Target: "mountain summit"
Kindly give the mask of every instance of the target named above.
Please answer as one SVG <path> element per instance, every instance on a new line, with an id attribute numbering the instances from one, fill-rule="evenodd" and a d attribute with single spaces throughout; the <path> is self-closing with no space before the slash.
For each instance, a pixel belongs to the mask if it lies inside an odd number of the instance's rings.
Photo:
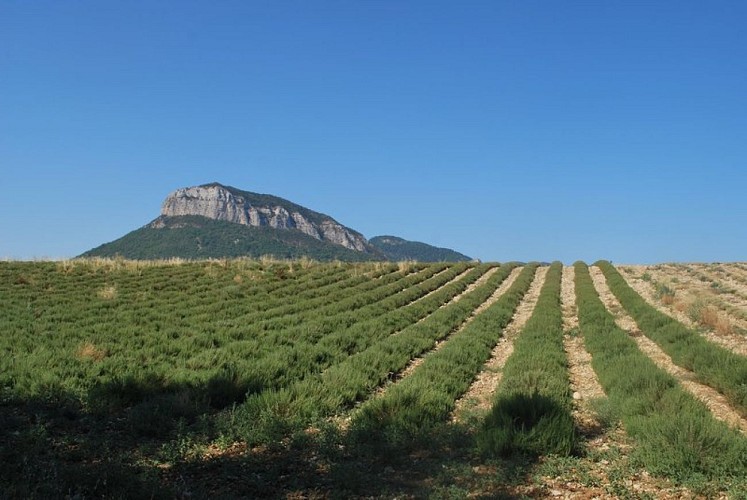
<path id="1" fill-rule="evenodd" d="M 277 229 L 295 229 L 318 240 L 333 243 L 355 251 L 368 252 L 372 250 L 366 239 L 359 233 L 344 226 L 328 216 L 308 209 L 279 197 L 248 192 L 214 183 L 200 186 L 179 189 L 168 195 L 163 204 L 161 213 L 163 217 L 188 216 L 200 216 L 216 220 L 225 221 L 252 227 L 269 227 Z"/>
<path id="2" fill-rule="evenodd" d="M 278 258 L 298 258 L 304 256 L 319 260 L 337 259 L 347 261 L 374 260 L 393 260 L 450 261 L 469 260 L 468 256 L 446 249 L 439 249 L 423 243 L 410 242 L 394 237 L 377 237 L 369 241 L 360 233 L 341 224 L 331 217 L 273 195 L 253 193 L 217 183 L 177 189 L 167 196 L 162 205 L 161 215 L 148 224 L 114 241 L 88 251 L 83 256 L 120 256 L 133 259 L 157 259 L 177 257 L 192 259 L 272 255 Z"/>

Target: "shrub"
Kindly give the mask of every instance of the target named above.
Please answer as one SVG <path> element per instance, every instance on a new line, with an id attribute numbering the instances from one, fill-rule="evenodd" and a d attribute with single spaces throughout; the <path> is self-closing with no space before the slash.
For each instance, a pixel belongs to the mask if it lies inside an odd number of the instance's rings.
<path id="1" fill-rule="evenodd" d="M 693 372 L 700 381 L 714 388 L 723 394 L 737 410 L 747 415 L 747 386 L 744 382 L 747 378 L 747 359 L 707 340 L 698 333 L 659 311 L 649 304 L 628 285 L 619 273 L 609 262 L 601 261 L 595 264 L 602 270 L 612 291 L 627 311 L 636 321 L 643 333 L 659 345 L 671 358 L 674 363 Z M 703 307 L 698 305 L 695 311 L 701 319 Z"/>
<path id="2" fill-rule="evenodd" d="M 721 481 L 725 484 L 742 479 L 747 473 L 747 440 L 737 431 L 716 420 L 702 403 L 684 391 L 673 377 L 659 368 L 637 348 L 635 341 L 615 325 L 614 319 L 598 297 L 585 264 L 575 263 L 576 275 L 576 293 L 580 326 L 587 348 L 592 355 L 592 365 L 607 395 L 614 414 L 619 414 L 626 431 L 637 442 L 635 457 L 650 471 L 670 478 L 680 483 L 695 484 L 702 478 Z M 639 315 L 639 325 L 655 325 L 662 336 L 671 339 L 673 343 L 688 336 L 676 325 L 666 321 L 646 310 Z M 703 362 L 697 354 L 686 362 L 697 364 Z"/>
<path id="3" fill-rule="evenodd" d="M 571 413 L 572 403 L 566 356 L 563 345 L 563 327 L 560 294 L 562 265 L 557 262 L 551 265 L 533 313 L 515 342 L 513 353 L 504 366 L 502 379 L 497 391 L 497 398 L 478 437 L 478 445 L 483 453 L 500 455 L 549 453 L 567 455 L 576 450 L 577 434 Z"/>

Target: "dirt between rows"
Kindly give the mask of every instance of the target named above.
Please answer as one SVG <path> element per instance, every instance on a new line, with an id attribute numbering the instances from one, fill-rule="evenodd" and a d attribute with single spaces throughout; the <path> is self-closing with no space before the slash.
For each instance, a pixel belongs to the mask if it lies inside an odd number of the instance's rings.
<path id="1" fill-rule="evenodd" d="M 605 428 L 593 407 L 595 401 L 604 398 L 605 394 L 591 365 L 592 358 L 586 349 L 579 331 L 574 285 L 574 271 L 572 267 L 564 267 L 561 285 L 561 301 L 564 329 L 564 346 L 568 356 L 569 376 L 574 394 L 574 416 L 580 433 L 584 438 L 583 456 L 574 459 L 573 464 L 559 467 L 555 473 L 547 473 L 544 464 L 551 464 L 555 459 L 548 457 L 542 458 L 535 475 L 523 484 L 508 487 L 502 491 L 513 497 L 584 499 L 637 498 L 678 499 L 699 497 L 684 487 L 673 487 L 670 481 L 650 476 L 646 471 L 631 465 L 629 455 L 634 446 L 620 424 Z M 452 422 L 463 423 L 471 416 L 482 416 L 490 407 L 501 378 L 501 369 L 513 351 L 513 343 L 533 312 L 548 270 L 545 266 L 539 268 L 530 287 L 483 369 L 468 390 L 456 403 L 456 408 L 452 415 Z M 513 283 L 520 271 L 517 267 L 487 302 L 475 311 L 472 318 L 497 300 Z M 491 475 L 491 466 L 474 466 L 473 473 L 477 477 Z M 406 374 L 410 373 L 423 361 L 423 356 L 409 365 Z M 485 492 L 478 488 L 471 492 L 470 497 L 484 497 Z M 619 314 L 622 310 L 618 303 L 616 308 Z M 626 322 L 631 328 L 635 323 Z"/>
<path id="2" fill-rule="evenodd" d="M 573 393 L 573 417 L 580 433 L 584 438 L 584 455 L 577 468 L 570 473 L 554 477 L 548 476 L 542 478 L 544 491 L 557 498 L 617 498 L 618 494 L 610 494 L 610 486 L 615 481 L 610 477 L 616 470 L 625 469 L 629 473 L 622 488 L 630 497 L 649 496 L 666 499 L 685 498 L 694 496 L 684 488 L 674 488 L 668 482 L 653 478 L 644 470 L 631 470 L 627 457 L 633 445 L 620 424 L 605 429 L 592 405 L 606 396 L 591 365 L 591 357 L 578 330 L 578 319 L 575 289 L 575 271 L 573 267 L 564 266 L 560 293 L 561 305 L 563 312 L 563 343 L 568 360 L 568 373 Z M 595 478 L 591 485 L 588 477 Z"/>
<path id="3" fill-rule="evenodd" d="M 517 496 L 572 499 L 603 499 L 624 497 L 631 498 L 653 498 L 670 500 L 697 497 L 684 487 L 675 487 L 668 481 L 650 476 L 646 470 L 631 467 L 629 456 L 633 444 L 620 423 L 605 428 L 592 405 L 606 396 L 591 365 L 592 358 L 586 349 L 583 338 L 580 334 L 575 297 L 575 273 L 573 267 L 564 266 L 561 284 L 561 305 L 563 313 L 564 335 L 564 347 L 567 355 L 569 374 L 574 400 L 573 416 L 579 432 L 583 438 L 583 456 L 577 459 L 573 466 L 553 475 L 542 475 L 536 479 L 535 484 L 517 487 L 514 492 Z M 615 476 L 625 475 L 623 480 Z"/>
<path id="4" fill-rule="evenodd" d="M 629 457 L 633 444 L 619 423 L 608 429 L 601 424 L 593 407 L 595 401 L 606 396 L 591 365 L 591 356 L 585 348 L 582 337 L 579 333 L 574 284 L 574 271 L 572 267 L 564 267 L 561 285 L 561 301 L 564 325 L 564 345 L 568 356 L 569 376 L 574 396 L 574 417 L 580 433 L 584 438 L 584 456 L 578 459 L 575 466 L 563 468 L 555 474 L 540 474 L 527 483 L 508 488 L 512 495 L 522 497 L 602 499 L 619 497 L 621 490 L 628 497 L 652 497 L 665 499 L 697 498 L 694 494 L 685 488 L 672 486 L 669 481 L 650 476 L 645 470 L 631 467 Z M 464 423 L 471 417 L 484 415 L 489 409 L 502 376 L 501 369 L 513 351 L 513 343 L 534 311 L 548 268 L 544 267 L 538 269 L 530 288 L 522 300 L 490 358 L 466 393 L 457 401 L 451 420 L 456 423 Z M 517 268 L 485 304 L 476 310 L 473 317 L 490 305 L 509 288 L 520 272 Z M 423 361 L 423 356 L 412 362 L 401 376 L 409 375 Z M 623 472 L 625 479 L 614 478 Z"/>
<path id="5" fill-rule="evenodd" d="M 578 320 L 575 299 L 573 268 L 567 267 L 563 269 L 561 293 L 564 327 L 564 343 L 568 358 L 571 386 L 574 393 L 574 417 L 584 441 L 582 457 L 541 457 L 536 466 L 525 470 L 526 477 L 518 484 L 504 484 L 498 479 L 500 472 L 497 466 L 470 459 L 416 453 L 398 467 L 387 467 L 377 472 L 370 471 L 371 480 L 393 485 L 408 484 L 408 491 L 417 491 L 420 485 L 427 491 L 444 471 L 454 471 L 453 482 L 469 489 L 468 498 L 492 498 L 496 496 L 515 498 L 559 498 L 572 499 L 647 498 L 667 499 L 698 498 L 693 493 L 683 487 L 673 487 L 669 481 L 650 476 L 646 471 L 631 465 L 629 455 L 634 446 L 620 424 L 605 428 L 593 408 L 594 401 L 605 396 L 591 365 L 591 358 L 578 331 Z M 547 272 L 546 268 L 539 268 L 530 287 L 483 370 L 465 395 L 459 400 L 451 421 L 464 423 L 462 419 L 470 414 L 479 417 L 488 409 L 501 376 L 501 369 L 513 350 L 513 343 L 533 311 Z M 473 317 L 495 302 L 513 284 L 520 271 L 517 267 L 485 303 L 475 310 Z M 333 498 L 335 494 L 324 490 L 306 489 L 302 487 L 286 498 Z M 418 494 L 402 493 L 398 498 L 418 498 Z M 464 460 L 465 464 L 454 469 L 454 460 Z M 240 454 L 261 453 L 241 449 Z M 315 466 L 329 468 L 322 460 Z M 367 465 L 361 462 L 357 467 L 363 470 Z M 339 419 L 334 420 L 339 424 L 346 425 Z M 357 459 L 351 458 L 353 466 Z"/>
<path id="6" fill-rule="evenodd" d="M 459 281 L 471 271 L 471 269 L 467 269 L 450 280 L 438 288 L 417 299 L 412 302 L 415 302 L 426 299 L 432 295 L 439 292 L 443 288 L 451 284 L 455 283 Z M 483 275 L 474 283 L 468 287 L 465 291 L 458 294 L 440 307 L 444 307 L 449 304 L 458 300 L 473 287 L 476 283 L 481 281 L 487 279 L 485 275 Z M 494 271 L 492 268 L 487 274 Z M 445 270 L 441 272 L 447 272 Z M 438 273 L 436 276 L 441 273 Z"/>
<path id="7" fill-rule="evenodd" d="M 684 311 L 686 304 L 696 301 L 700 297 L 706 294 L 712 294 L 710 288 L 701 281 L 694 279 L 685 272 L 678 272 L 678 266 L 662 266 L 620 266 L 618 269 L 629 285 L 651 305 L 661 312 L 673 318 L 700 333 L 709 340 L 743 356 L 747 356 L 747 338 L 737 333 L 721 333 L 711 329 L 705 329 L 693 321 Z M 656 291 L 652 283 L 641 278 L 646 273 L 650 274 L 655 282 L 664 284 L 674 288 L 680 298 L 676 304 L 665 305 L 656 296 Z M 727 313 L 730 322 L 747 328 L 747 322 L 742 321 Z"/>
<path id="8" fill-rule="evenodd" d="M 493 396 L 502 376 L 501 369 L 513 351 L 513 345 L 514 341 L 523 328 L 533 311 L 537 301 L 548 270 L 548 267 L 539 267 L 536 272 L 529 289 L 518 306 L 510 322 L 504 330 L 503 334 L 493 350 L 490 358 L 466 393 L 455 402 L 455 409 L 452 414 L 452 421 L 459 422 L 463 420 L 468 411 L 487 411 L 491 406 Z"/>
<path id="9" fill-rule="evenodd" d="M 725 397 L 714 389 L 695 380 L 695 374 L 674 364 L 671 359 L 661 348 L 642 333 L 634 319 L 628 315 L 610 289 L 603 274 L 600 269 L 594 266 L 589 269 L 597 292 L 607 308 L 613 315 L 618 326 L 627 331 L 636 342 L 641 350 L 661 368 L 665 370 L 677 379 L 683 387 L 706 405 L 715 417 L 731 426 L 738 427 L 743 433 L 747 433 L 747 421 L 731 407 Z"/>
<path id="10" fill-rule="evenodd" d="M 410 361 L 406 367 L 386 384 L 378 388 L 374 393 L 372 397 L 381 397 L 388 389 L 392 385 L 407 377 L 422 364 L 428 355 L 441 349 L 452 336 L 462 330 L 481 312 L 495 303 L 498 299 L 513 283 L 520 272 L 520 268 L 515 268 L 509 275 L 499 286 L 493 294 L 470 315 L 456 330 L 446 337 L 436 342 L 433 348 L 426 353 Z M 458 302 L 462 298 L 488 280 L 499 268 L 493 268 L 477 280 L 461 293 L 442 306 L 442 308 L 452 303 Z M 420 320 L 424 321 L 427 317 Z"/>
<path id="11" fill-rule="evenodd" d="M 561 302 L 563 314 L 564 330 L 564 346 L 569 366 L 569 376 L 574 396 L 574 417 L 582 434 L 586 436 L 594 436 L 600 432 L 600 424 L 595 412 L 590 408 L 590 402 L 595 399 L 603 398 L 605 394 L 591 365 L 592 358 L 586 349 L 583 339 L 578 331 L 579 324 L 578 320 L 574 285 L 575 281 L 575 275 L 574 268 L 566 266 L 563 270 L 561 285 Z"/>
<path id="12" fill-rule="evenodd" d="M 444 307 L 453 303 L 459 302 L 462 298 L 476 289 L 486 282 L 490 277 L 498 271 L 499 267 L 494 267 L 490 269 L 471 284 L 462 292 L 457 295 L 441 307 Z M 467 274 L 471 270 L 468 270 L 461 274 L 457 277 L 460 278 Z"/>
<path id="13" fill-rule="evenodd" d="M 391 386 L 412 373 L 423 362 L 424 358 L 428 353 L 433 352 L 441 348 L 451 335 L 437 342 L 432 349 L 422 356 L 412 359 L 403 370 L 393 376 L 384 384 L 375 389 L 370 398 L 376 398 L 381 397 Z M 466 295 L 474 290 L 488 280 L 499 268 L 495 267 L 490 269 L 463 291 L 439 307 L 440 310 L 450 304 L 457 302 Z M 334 423 L 341 429 L 346 430 L 352 420 L 352 412 L 348 412 L 331 418 L 330 421 Z M 499 291 L 507 289 L 505 286 L 508 281 L 513 282 L 518 274 L 515 268 L 512 272 L 487 301 L 496 300 L 499 295 Z M 471 271 L 471 269 L 467 269 L 445 284 L 441 287 L 416 300 L 421 300 L 430 295 L 437 292 L 442 288 L 458 281 Z M 476 311 L 463 324 L 457 331 L 460 330 L 474 318 Z M 430 315 L 430 313 L 416 322 L 420 323 L 426 320 Z M 401 332 L 394 332 L 393 336 L 397 335 Z M 356 408 L 363 403 L 359 402 Z"/>

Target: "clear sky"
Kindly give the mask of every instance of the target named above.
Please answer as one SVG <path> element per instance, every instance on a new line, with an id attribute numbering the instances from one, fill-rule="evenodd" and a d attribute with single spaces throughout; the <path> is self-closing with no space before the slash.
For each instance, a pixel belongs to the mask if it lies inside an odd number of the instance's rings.
<path id="1" fill-rule="evenodd" d="M 615 262 L 710 261 L 747 260 L 747 1 L 438 1 L 434 0 L 240 1 L 0 0 L 0 257 L 28 259 L 70 257 L 117 238 L 157 217 L 163 198 L 176 188 L 216 181 L 250 191 L 274 194 L 327 214 L 370 237 L 386 233 L 448 247 L 484 260 L 611 260 Z"/>

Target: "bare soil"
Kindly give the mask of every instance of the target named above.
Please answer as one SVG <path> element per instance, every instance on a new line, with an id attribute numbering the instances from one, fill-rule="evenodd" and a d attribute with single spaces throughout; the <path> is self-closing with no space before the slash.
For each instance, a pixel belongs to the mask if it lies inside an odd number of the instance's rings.
<path id="1" fill-rule="evenodd" d="M 629 462 L 628 456 L 633 444 L 619 423 L 607 428 L 603 425 L 593 407 L 593 402 L 606 396 L 591 365 L 592 357 L 585 348 L 583 338 L 578 331 L 578 321 L 574 285 L 574 268 L 566 266 L 563 270 L 561 286 L 561 300 L 564 328 L 564 345 L 568 358 L 571 386 L 574 393 L 574 416 L 579 432 L 585 439 L 583 455 L 575 460 L 574 465 L 554 468 L 552 458 L 545 458 L 532 484 L 521 485 L 514 490 L 516 496 L 540 498 L 587 499 L 602 499 L 626 497 L 633 498 L 651 497 L 665 499 L 697 498 L 693 493 L 684 488 L 672 486 L 670 482 L 652 477 L 644 470 L 633 467 Z"/>
<path id="2" fill-rule="evenodd" d="M 747 312 L 747 282 L 743 279 L 737 279 L 733 275 L 728 273 L 724 266 L 718 265 L 710 265 L 698 264 L 682 269 L 698 279 L 701 283 L 709 287 L 711 295 L 722 298 L 722 300 L 732 306 L 736 307 L 744 312 Z"/>
<path id="3" fill-rule="evenodd" d="M 479 278 L 474 282 L 467 287 L 464 291 L 457 295 L 448 302 L 441 307 L 460 301 L 465 295 L 470 293 L 483 284 L 494 274 L 498 271 L 499 267 L 493 267 L 485 273 Z M 457 278 L 460 279 L 470 271 L 468 270 L 458 276 Z"/>
<path id="4" fill-rule="evenodd" d="M 513 351 L 513 342 L 519 334 L 532 313 L 537 301 L 548 270 L 548 267 L 539 267 L 530 287 L 517 308 L 510 322 L 506 327 L 501 338 L 493 350 L 490 358 L 466 393 L 456 401 L 455 410 L 452 415 L 452 421 L 462 421 L 467 412 L 486 412 L 491 406 L 491 402 L 502 375 L 501 369 Z"/>
<path id="5" fill-rule="evenodd" d="M 739 283 L 743 285 L 747 285 L 747 268 L 744 267 L 744 264 L 734 263 L 724 264 L 720 266 L 724 271 L 727 275 Z"/>
<path id="6" fill-rule="evenodd" d="M 655 343 L 646 337 L 640 330 L 634 319 L 627 314 L 615 296 L 610 290 L 600 269 L 593 265 L 590 271 L 595 287 L 606 307 L 614 316 L 619 327 L 627 331 L 636 342 L 641 350 L 660 367 L 678 379 L 682 386 L 708 407 L 716 418 L 732 426 L 738 427 L 743 433 L 747 433 L 747 421 L 729 405 L 725 397 L 714 389 L 695 380 L 695 375 L 691 372 L 674 364 L 669 356 Z"/>
<path id="7" fill-rule="evenodd" d="M 469 317 L 453 332 L 449 335 L 435 343 L 433 348 L 419 357 L 412 359 L 402 371 L 395 375 L 385 384 L 376 389 L 372 396 L 373 398 L 380 397 L 387 391 L 389 387 L 410 375 L 422 364 L 428 355 L 441 349 L 452 336 L 461 331 L 479 314 L 496 302 L 505 291 L 508 290 L 515 280 L 520 272 L 520 268 L 516 267 L 491 295 L 488 299 L 475 309 Z M 463 297 L 481 285 L 491 277 L 499 268 L 493 268 L 482 276 L 461 293 L 442 306 L 442 308 L 449 304 L 457 302 Z M 427 317 L 420 320 L 424 321 Z"/>
<path id="8" fill-rule="evenodd" d="M 472 284 L 468 286 L 465 290 L 457 295 L 441 306 L 444 307 L 449 304 L 458 300 L 467 293 L 474 289 L 477 284 L 485 281 L 489 275 L 496 271 L 498 269 L 495 268 L 491 269 Z M 444 287 L 459 281 L 472 270 L 471 269 L 467 269 L 440 287 L 415 300 L 414 302 L 425 299 L 436 293 Z"/>
<path id="9" fill-rule="evenodd" d="M 710 341 L 718 344 L 738 354 L 747 356 L 747 337 L 736 330 L 729 328 L 723 328 L 719 330 L 712 328 L 705 328 L 694 321 L 687 313 L 691 305 L 697 301 L 706 299 L 712 302 L 714 295 L 712 289 L 709 285 L 689 275 L 687 271 L 676 265 L 660 265 L 656 266 L 620 266 L 618 269 L 629 285 L 650 304 L 662 313 L 666 314 L 689 327 L 699 332 Z M 652 281 L 645 281 L 642 277 L 646 272 L 654 282 L 663 284 L 675 290 L 675 301 L 669 304 L 664 304 L 661 299 L 656 297 L 656 291 Z M 719 312 L 726 317 L 729 323 L 740 328 L 747 328 L 747 321 L 741 319 L 723 309 Z M 722 301 L 727 299 L 717 297 L 715 301 Z"/>
<path id="10" fill-rule="evenodd" d="M 585 347 L 583 339 L 578 331 L 578 321 L 574 287 L 574 268 L 564 266 L 561 284 L 561 301 L 563 313 L 564 329 L 564 346 L 569 366 L 569 375 L 574 396 L 574 418 L 581 433 L 586 436 L 594 436 L 600 433 L 601 426 L 596 414 L 589 405 L 592 400 L 605 397 L 604 392 L 591 365 L 592 358 Z"/>

